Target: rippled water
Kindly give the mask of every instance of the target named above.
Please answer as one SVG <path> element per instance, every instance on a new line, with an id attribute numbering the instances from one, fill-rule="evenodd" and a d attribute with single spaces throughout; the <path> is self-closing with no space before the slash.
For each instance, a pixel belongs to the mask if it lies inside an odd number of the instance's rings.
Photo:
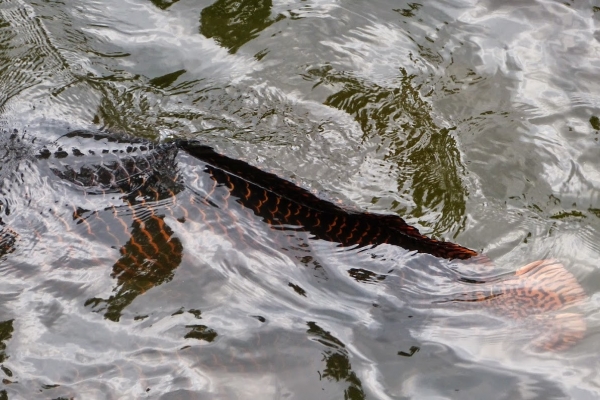
<path id="1" fill-rule="evenodd" d="M 203 2 L 181 0 L 45 2 L 2 0 L 0 4 L 0 125 L 2 129 L 2 236 L 0 240 L 0 352 L 1 398 L 386 399 L 592 399 L 600 397 L 597 350 L 600 237 L 600 7 L 592 1 L 513 1 L 345 2 L 256 0 Z M 426 235 L 455 242 L 488 255 L 495 263 L 482 270 L 385 245 L 369 249 L 345 248 L 325 240 L 276 232 L 237 203 L 222 214 L 227 192 L 223 187 L 207 218 L 167 213 L 177 203 L 184 209 L 211 193 L 211 178 L 202 172 L 205 164 L 182 151 L 160 165 L 162 172 L 179 176 L 183 186 L 165 188 L 177 195 L 160 197 L 148 211 L 139 199 L 125 207 L 119 196 L 93 196 L 60 179 L 52 170 L 87 163 L 74 156 L 37 162 L 33 151 L 76 129 L 101 129 L 156 141 L 172 138 L 198 139 L 223 153 L 284 177 L 324 198 L 357 210 L 399 215 Z M 513 320 L 484 307 L 466 307 L 447 300 L 477 291 L 480 276 L 499 284 L 528 262 L 557 258 L 585 289 L 587 298 L 564 314 Z M 133 273 L 122 270 L 124 253 L 146 234 L 134 220 L 140 214 L 151 232 L 162 232 L 156 259 Z M 545 351 L 535 346 L 535 339 L 560 327 L 578 328 L 587 325 L 583 339 L 564 351 Z M 115 229 L 118 219 L 126 225 L 124 233 L 107 233 L 104 222 Z M 24 139 L 16 145 L 9 135 L 15 128 Z M 77 146 L 104 147 L 84 141 Z M 217 220 L 227 229 L 213 229 Z"/>

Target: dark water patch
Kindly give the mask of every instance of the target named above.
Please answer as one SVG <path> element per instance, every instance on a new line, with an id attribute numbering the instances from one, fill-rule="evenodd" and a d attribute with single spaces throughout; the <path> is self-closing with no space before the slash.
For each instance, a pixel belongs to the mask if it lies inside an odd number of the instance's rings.
<path id="1" fill-rule="evenodd" d="M 324 360 L 325 366 L 321 372 L 320 370 L 320 378 L 345 383 L 349 386 L 343 390 L 344 398 L 355 400 L 362 399 L 366 399 L 366 395 L 362 389 L 362 385 L 356 374 L 351 369 L 351 365 L 345 353 L 343 352 L 326 351 L 324 353 Z"/>
<path id="2" fill-rule="evenodd" d="M 282 15 L 274 16 L 271 15 L 271 9 L 273 5 L 271 0 L 245 0 L 241 1 L 223 0 L 219 0 L 209 6 L 203 9 L 200 18 L 200 33 L 208 38 L 213 38 L 222 46 L 228 48 L 231 53 L 235 53 L 239 48 L 249 41 L 257 37 L 261 32 L 274 23 L 286 18 Z"/>
<path id="3" fill-rule="evenodd" d="M 8 320 L 0 323 L 0 363 L 3 363 L 9 358 L 6 352 L 7 346 L 6 342 L 11 338 L 14 331 L 13 324 L 14 320 Z M 8 370 L 3 370 L 8 376 L 12 376 L 12 373 Z"/>
<path id="4" fill-rule="evenodd" d="M 179 70 L 166 75 L 154 78 L 149 81 L 149 84 L 155 86 L 159 88 L 166 88 L 170 86 L 177 81 L 178 78 L 186 72 L 185 70 Z"/>
<path id="5" fill-rule="evenodd" d="M 590 117 L 589 121 L 593 129 L 598 130 L 600 130 L 600 120 L 597 116 L 594 116 Z"/>
<path id="6" fill-rule="evenodd" d="M 218 335 L 215 331 L 211 329 L 204 325 L 186 325 L 186 329 L 187 328 L 191 330 L 183 337 L 187 339 L 191 338 L 199 340 L 203 340 L 208 342 L 212 342 Z"/>
<path id="7" fill-rule="evenodd" d="M 397 163 L 399 172 L 398 187 L 403 188 L 409 186 L 413 188 L 412 199 L 416 205 L 412 210 L 403 209 L 397 210 L 417 218 L 421 217 L 427 212 L 435 211 L 441 214 L 433 226 L 419 220 L 431 230 L 433 235 L 438 235 L 442 232 L 460 232 L 464 225 L 465 199 L 467 194 L 461 175 L 465 172 L 451 130 L 437 127 L 429 113 L 431 107 L 423 100 L 418 86 L 413 83 L 414 75 L 408 75 L 403 69 L 394 88 L 381 87 L 342 72 L 337 72 L 330 67 L 325 68 L 309 70 L 307 76 L 316 80 L 315 85 L 329 85 L 343 88 L 327 98 L 324 104 L 344 111 L 353 116 L 360 125 L 364 136 L 377 136 L 391 141 L 385 158 Z"/>
<path id="8" fill-rule="evenodd" d="M 166 10 L 171 6 L 179 1 L 180 0 L 151 0 L 152 4 L 153 4 L 157 7 L 163 10 Z"/>

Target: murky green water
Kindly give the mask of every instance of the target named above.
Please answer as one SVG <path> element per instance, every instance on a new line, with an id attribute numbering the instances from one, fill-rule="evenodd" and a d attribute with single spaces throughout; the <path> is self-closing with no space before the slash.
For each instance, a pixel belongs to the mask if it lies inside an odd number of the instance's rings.
<path id="1" fill-rule="evenodd" d="M 5 236 L 0 243 L 0 352 L 1 398 L 330 399 L 594 399 L 600 396 L 597 353 L 600 232 L 600 7 L 593 1 L 509 1 L 349 2 L 245 0 L 189 1 L 104 0 L 71 2 L 0 0 L 0 127 L 50 143 L 73 129 L 104 129 L 154 140 L 173 138 L 199 139 L 220 151 L 291 180 L 323 197 L 356 209 L 399 215 L 428 235 L 458 243 L 489 255 L 496 265 L 485 274 L 499 279 L 535 259 L 556 258 L 579 280 L 589 297 L 571 312 L 582 313 L 587 329 L 584 338 L 564 352 L 540 351 L 530 344 L 537 334 L 535 318 L 512 322 L 480 308 L 449 307 L 443 300 L 474 289 L 456 278 L 454 264 L 384 245 L 365 253 L 310 239 L 307 260 L 277 246 L 278 237 L 264 224 L 241 226 L 252 244 L 243 244 L 197 220 L 165 216 L 172 257 L 158 263 L 164 267 L 128 276 L 117 268 L 126 237 L 117 246 L 88 235 L 70 205 L 105 219 L 120 202 L 112 198 L 97 199 L 67 190 L 43 164 L 26 164 L 27 155 L 12 148 L 2 156 L 3 222 L 16 236 Z M 191 157 L 179 153 L 176 167 L 188 186 L 181 193 L 203 193 L 209 180 L 193 180 L 201 165 Z M 162 198 L 156 210 L 169 209 L 170 203 Z M 1 249 L 14 239 L 12 252 Z"/>

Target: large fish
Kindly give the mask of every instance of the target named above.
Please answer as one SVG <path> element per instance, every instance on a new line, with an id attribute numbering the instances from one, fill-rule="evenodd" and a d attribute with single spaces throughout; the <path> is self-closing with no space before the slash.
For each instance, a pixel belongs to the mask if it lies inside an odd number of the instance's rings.
<path id="1" fill-rule="evenodd" d="M 74 131 L 51 144 L 17 158 L 29 158 L 31 162 L 91 197 L 98 196 L 117 200 L 98 208 L 73 205 L 73 219 L 85 229 L 90 240 L 110 240 L 122 255 L 113 266 L 113 276 L 119 281 L 110 299 L 92 298 L 86 304 L 104 312 L 107 318 L 117 321 L 122 311 L 137 295 L 170 279 L 182 258 L 183 246 L 165 220 L 165 211 L 180 220 L 197 219 L 207 229 L 218 230 L 243 243 L 247 233 L 238 227 L 244 223 L 233 210 L 245 210 L 247 220 L 258 221 L 275 230 L 303 233 L 311 239 L 332 242 L 342 247 L 374 247 L 385 244 L 450 260 L 463 260 L 491 268 L 492 261 L 474 251 L 456 244 L 427 238 L 397 215 L 384 215 L 347 209 L 319 197 L 289 181 L 239 160 L 230 158 L 195 140 L 180 140 L 160 144 L 96 132 Z M 538 349 L 561 350 L 570 347 L 584 336 L 587 327 L 581 314 L 566 309 L 583 301 L 587 297 L 574 276 L 557 261 L 543 260 L 528 264 L 506 279 L 492 282 L 472 281 L 474 289 L 448 301 L 471 306 L 482 306 L 502 315 L 515 319 L 534 318 L 542 328 L 534 344 Z M 177 161 L 178 150 L 204 163 L 203 176 L 191 177 L 180 171 Z M 9 254 L 18 244 L 18 233 L 4 223 L 0 235 L 0 255 Z M 202 195 L 189 188 L 191 179 L 210 183 Z M 21 151 L 15 142 L 21 140 L 17 135 L 12 135 L 6 146 L 7 152 Z M 12 189 L 5 183 L 2 188 L 5 198 Z M 11 200 L 5 200 L 5 212 L 10 212 Z M 17 202 L 13 189 L 12 204 Z M 188 190 L 188 197 L 180 195 Z M 65 221 L 67 230 L 72 225 Z"/>

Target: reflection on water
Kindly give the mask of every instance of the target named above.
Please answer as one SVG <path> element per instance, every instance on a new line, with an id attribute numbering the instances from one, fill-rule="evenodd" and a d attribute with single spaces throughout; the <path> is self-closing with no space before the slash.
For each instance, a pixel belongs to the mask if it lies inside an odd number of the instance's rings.
<path id="1" fill-rule="evenodd" d="M 2 217 L 0 235 L 0 373 L 3 377 L 0 398 L 169 398 L 404 398 L 585 399 L 598 397 L 597 309 L 600 208 L 598 144 L 598 9 L 590 2 L 429 2 L 328 3 L 321 1 L 116 1 L 68 3 L 7 0 L 0 2 L 0 180 Z M 219 159 L 234 170 L 229 176 L 187 150 L 163 144 L 145 147 L 127 135 L 154 140 L 169 138 L 198 139 L 232 157 Z M 264 197 L 264 187 L 248 189 L 242 175 L 259 176 L 249 164 L 291 179 L 309 191 L 281 187 L 291 198 Z M 398 214 L 436 238 L 447 238 L 491 256 L 497 265 L 445 260 L 470 253 L 466 248 L 428 241 L 399 221 Z M 125 135 L 122 141 L 82 135 L 61 136 L 74 129 L 100 127 Z M 315 198 L 346 198 L 344 206 L 334 200 L 314 216 Z M 556 259 L 560 261 L 520 268 L 535 259 Z M 386 215 L 364 217 L 363 208 Z M 45 144 L 51 154 L 35 154 Z"/>
<path id="2" fill-rule="evenodd" d="M 165 10 L 167 9 L 179 0 L 166 0 L 168 1 L 160 0 L 151 0 L 152 4 L 163 10 Z"/>
<path id="3" fill-rule="evenodd" d="M 347 351 L 345 349 L 345 345 L 328 332 L 324 330 L 314 322 L 308 322 L 308 333 L 316 338 L 314 339 L 327 348 L 323 353 L 323 359 L 325 366 L 319 373 L 321 379 L 325 379 L 345 382 L 348 384 L 348 388 L 344 390 L 344 399 L 357 400 L 366 398 L 362 388 L 361 381 L 352 370 Z"/>
<path id="4" fill-rule="evenodd" d="M 344 111 L 352 116 L 360 125 L 363 135 L 370 137 L 377 135 L 388 143 L 389 149 L 386 158 L 398 165 L 398 188 L 411 188 L 411 197 L 416 205 L 409 215 L 419 218 L 427 211 L 436 213 L 437 217 L 432 229 L 434 235 L 450 232 L 459 233 L 464 227 L 464 217 L 467 192 L 461 180 L 464 168 L 460 159 L 460 154 L 450 130 L 436 126 L 432 119 L 430 106 L 424 101 L 413 81 L 414 77 L 402 69 L 397 88 L 386 88 L 366 82 L 347 74 L 337 72 L 330 68 L 309 70 L 308 75 L 317 79 L 316 85 L 326 84 L 336 88 L 336 93 L 327 97 L 324 104 Z"/>
<path id="5" fill-rule="evenodd" d="M 54 73 L 60 74 L 65 69 L 61 59 L 57 57 L 51 42 L 41 27 L 41 22 L 34 17 L 34 10 L 30 7 L 22 6 L 16 1 L 3 2 L 0 17 L 0 49 L 1 47 L 0 58 L 4 67 L 0 76 L 0 87 L 2 88 L 0 96 L 0 110 L 4 112 L 9 111 L 4 109 L 6 102 L 23 91 L 43 83 L 46 79 Z"/>
<path id="6" fill-rule="evenodd" d="M 8 357 L 6 353 L 6 343 L 12 336 L 14 330 L 13 325 L 13 320 L 9 320 L 7 321 L 0 322 L 0 363 L 4 363 Z M 3 371 L 7 378 L 4 378 L 3 383 L 11 383 L 11 379 L 13 375 L 12 371 L 2 364 L 0 368 Z M 2 390 L 0 393 L 0 398 L 8 399 L 8 395 L 6 390 Z"/>
<path id="7" fill-rule="evenodd" d="M 285 17 L 281 15 L 274 17 L 271 16 L 272 0 L 218 0 L 210 6 L 202 9 L 200 16 L 200 33 L 208 38 L 213 38 L 222 46 L 228 48 L 231 53 L 235 53 L 242 45 L 255 38 L 262 31 L 274 23 Z"/>
<path id="8" fill-rule="evenodd" d="M 5 362 L 8 357 L 6 353 L 6 343 L 11 337 L 14 330 L 13 325 L 13 320 L 7 320 L 9 321 L 4 321 L 0 323 L 0 362 Z M 11 374 L 3 365 L 2 368 L 6 374 L 10 376 Z"/>

